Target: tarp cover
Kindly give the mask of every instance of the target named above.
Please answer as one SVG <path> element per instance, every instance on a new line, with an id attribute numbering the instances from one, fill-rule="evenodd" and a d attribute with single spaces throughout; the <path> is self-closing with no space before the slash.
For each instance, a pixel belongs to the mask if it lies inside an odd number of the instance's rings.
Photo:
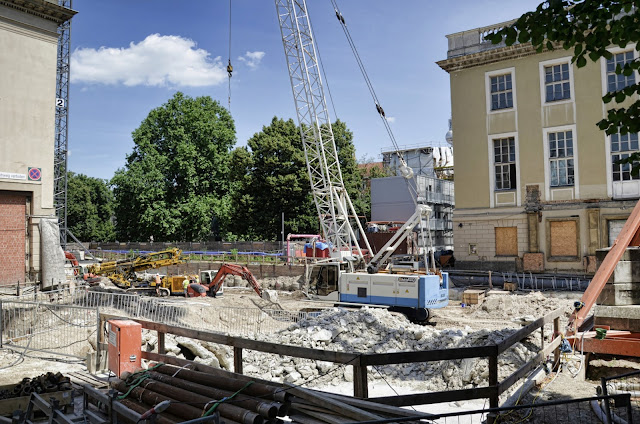
<path id="1" fill-rule="evenodd" d="M 41 218 L 39 223 L 41 254 L 41 263 L 42 289 L 50 288 L 54 285 L 65 283 L 66 279 L 64 267 L 65 261 L 65 256 L 60 244 L 60 239 L 59 228 L 57 218 Z"/>

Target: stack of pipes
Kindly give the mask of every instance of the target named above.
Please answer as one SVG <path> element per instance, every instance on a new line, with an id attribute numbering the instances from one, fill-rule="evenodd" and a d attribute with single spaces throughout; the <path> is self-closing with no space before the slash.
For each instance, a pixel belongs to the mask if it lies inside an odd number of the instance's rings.
<path id="1" fill-rule="evenodd" d="M 155 417 L 157 424 L 171 424 L 199 419 L 214 412 L 219 414 L 220 422 L 228 424 L 284 424 L 282 418 L 287 417 L 294 423 L 311 424 L 334 424 L 341 421 L 406 417 L 417 413 L 401 408 L 379 404 L 360 399 L 320 392 L 293 386 L 284 386 L 262 380 L 253 381 L 246 376 L 222 370 L 193 370 L 165 364 L 156 364 L 147 370 L 131 374 L 123 373 L 120 379 L 112 380 L 111 387 L 124 394 L 116 398 L 125 407 L 142 416 L 163 402 L 168 402 L 169 406 Z"/>

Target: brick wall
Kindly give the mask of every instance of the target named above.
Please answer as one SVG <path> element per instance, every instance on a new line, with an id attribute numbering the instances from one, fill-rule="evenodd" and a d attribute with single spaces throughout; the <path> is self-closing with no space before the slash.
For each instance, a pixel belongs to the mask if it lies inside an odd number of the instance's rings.
<path id="1" fill-rule="evenodd" d="M 14 284 L 25 281 L 25 256 L 26 252 L 25 243 L 25 229 L 26 199 L 24 195 L 5 193 L 0 192 L 0 286 Z"/>

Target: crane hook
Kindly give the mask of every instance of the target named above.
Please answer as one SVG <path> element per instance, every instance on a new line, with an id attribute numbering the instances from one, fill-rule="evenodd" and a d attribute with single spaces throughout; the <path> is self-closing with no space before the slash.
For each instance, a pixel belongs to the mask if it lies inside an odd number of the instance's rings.
<path id="1" fill-rule="evenodd" d="M 229 78 L 231 78 L 232 77 L 233 67 L 231 64 L 230 59 L 229 60 L 228 65 L 226 69 L 228 73 Z"/>

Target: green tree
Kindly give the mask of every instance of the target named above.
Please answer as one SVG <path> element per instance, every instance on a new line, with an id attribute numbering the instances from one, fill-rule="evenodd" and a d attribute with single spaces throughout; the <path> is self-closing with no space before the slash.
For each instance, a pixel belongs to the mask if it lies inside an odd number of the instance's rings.
<path id="1" fill-rule="evenodd" d="M 134 150 L 127 158 L 126 166 L 118 170 L 111 181 L 116 199 L 115 213 L 118 237 L 129 240 L 146 240 L 152 235 L 156 241 L 180 241 L 205 240 L 218 232 L 216 227 L 225 226 L 230 212 L 228 175 L 230 151 L 235 142 L 235 125 L 228 111 L 208 96 L 193 98 L 178 92 L 161 107 L 153 109 L 133 133 Z"/>
<path id="2" fill-rule="evenodd" d="M 636 50 L 640 49 L 640 2 L 632 0 L 577 1 L 571 0 L 550 0 L 542 3 L 532 12 L 525 13 L 514 23 L 487 37 L 495 44 L 503 41 L 509 46 L 517 42 L 522 43 L 530 42 L 537 51 L 552 50 L 556 48 L 573 49 L 573 61 L 579 68 L 587 65 L 587 58 L 594 62 L 602 58 L 610 59 L 613 55 L 606 49 L 612 46 L 626 47 L 630 44 L 636 43 Z M 617 91 L 607 93 L 603 98 L 604 103 L 616 102 L 618 107 L 609 110 L 606 118 L 596 124 L 608 134 L 619 132 L 623 134 L 640 132 L 640 100 L 633 101 L 627 108 L 618 105 L 640 91 L 640 86 L 637 82 Z M 629 76 L 640 68 L 640 60 L 636 58 L 622 66 L 617 65 L 616 74 Z M 628 161 L 638 160 L 637 156 Z"/>
<path id="3" fill-rule="evenodd" d="M 79 239 L 83 241 L 115 241 L 115 229 L 113 224 L 114 204 L 113 194 L 110 189 L 106 180 L 86 176 L 82 174 L 76 174 L 68 171 L 67 176 L 67 224 L 72 233 Z"/>
<path id="4" fill-rule="evenodd" d="M 356 159 L 355 148 L 353 141 L 353 133 L 349 130 L 344 122 L 337 120 L 332 126 L 339 161 L 345 187 L 350 198 L 358 215 L 365 216 L 370 215 L 370 202 L 368 202 L 362 191 L 362 176 L 358 169 L 358 163 Z"/>
<path id="5" fill-rule="evenodd" d="M 248 141 L 248 148 L 235 149 L 232 155 L 234 159 L 231 174 L 237 182 L 242 181 L 241 187 L 234 191 L 233 203 L 235 211 L 230 226 L 232 233 L 244 238 L 259 238 L 273 240 L 281 239 L 281 213 L 285 213 L 285 232 L 316 232 L 318 227 L 315 209 L 311 195 L 300 133 L 292 119 L 285 120 L 274 117 L 269 125 L 263 127 L 261 132 L 254 134 Z"/>

